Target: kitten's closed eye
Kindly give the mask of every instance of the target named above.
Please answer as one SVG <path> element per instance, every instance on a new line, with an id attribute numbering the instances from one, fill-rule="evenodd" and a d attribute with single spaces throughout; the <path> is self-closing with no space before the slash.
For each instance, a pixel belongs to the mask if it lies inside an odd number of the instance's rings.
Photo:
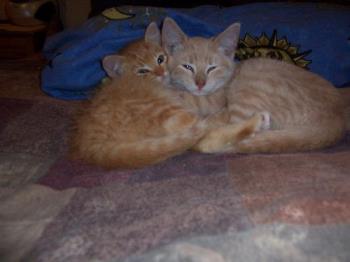
<path id="1" fill-rule="evenodd" d="M 145 68 L 140 68 L 142 69 L 138 69 L 137 72 L 139 74 L 145 74 L 150 72 L 150 70 Z"/>
<path id="2" fill-rule="evenodd" d="M 194 68 L 191 66 L 187 64 L 183 64 L 182 66 L 186 69 L 192 72 L 193 74 L 194 72 Z"/>
<path id="3" fill-rule="evenodd" d="M 207 74 L 209 74 L 209 73 L 217 68 L 217 66 L 210 66 L 207 70 Z"/>

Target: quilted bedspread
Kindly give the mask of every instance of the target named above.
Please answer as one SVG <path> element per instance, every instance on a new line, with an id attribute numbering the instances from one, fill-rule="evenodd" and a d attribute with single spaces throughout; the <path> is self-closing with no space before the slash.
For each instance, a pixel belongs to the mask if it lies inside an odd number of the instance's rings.
<path id="1" fill-rule="evenodd" d="M 152 167 L 136 170 L 116 170 L 108 171 L 76 161 L 70 160 L 67 155 L 69 131 L 74 113 L 83 102 L 61 101 L 44 95 L 39 88 L 39 75 L 41 63 L 31 60 L 0 62 L 0 261 L 208 261 L 350 261 L 350 133 L 336 147 L 308 153 L 265 155 L 237 155 L 233 154 L 211 155 L 189 152 Z"/>

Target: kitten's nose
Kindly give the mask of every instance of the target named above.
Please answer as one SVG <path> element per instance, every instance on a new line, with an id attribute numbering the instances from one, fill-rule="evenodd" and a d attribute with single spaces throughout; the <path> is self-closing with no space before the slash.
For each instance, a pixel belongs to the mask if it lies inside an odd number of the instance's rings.
<path id="1" fill-rule="evenodd" d="M 206 82 L 205 80 L 200 79 L 196 79 L 196 81 L 195 82 L 199 90 L 200 90 L 205 86 Z"/>
<path id="2" fill-rule="evenodd" d="M 154 71 L 155 75 L 159 76 L 163 76 L 164 74 L 164 68 L 162 67 L 157 67 Z"/>

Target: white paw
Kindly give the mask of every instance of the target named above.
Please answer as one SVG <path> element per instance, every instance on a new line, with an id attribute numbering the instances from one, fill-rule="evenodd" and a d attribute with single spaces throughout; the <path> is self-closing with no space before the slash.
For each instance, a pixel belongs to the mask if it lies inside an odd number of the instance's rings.
<path id="1" fill-rule="evenodd" d="M 266 111 L 261 111 L 263 112 L 259 112 L 258 115 L 260 116 L 261 120 L 260 126 L 259 130 L 266 130 L 270 129 L 271 125 L 271 118 L 270 113 Z"/>

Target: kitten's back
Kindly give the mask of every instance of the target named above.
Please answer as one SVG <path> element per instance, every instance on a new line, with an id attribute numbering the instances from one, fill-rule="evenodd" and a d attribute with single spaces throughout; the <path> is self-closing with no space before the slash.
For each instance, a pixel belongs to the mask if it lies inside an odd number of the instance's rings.
<path id="1" fill-rule="evenodd" d="M 311 122 L 317 123 L 330 120 L 334 117 L 343 115 L 344 105 L 338 91 L 330 82 L 311 72 L 288 63 L 276 60 L 261 58 L 245 60 L 237 67 L 237 71 L 228 91 L 229 105 L 229 111 L 238 111 L 244 115 L 250 115 L 252 111 L 260 110 L 270 112 L 275 125 L 282 128 L 290 123 L 292 125 L 307 125 Z"/>
<path id="2" fill-rule="evenodd" d="M 254 112 L 267 111 L 271 114 L 273 130 L 265 131 L 241 143 L 238 147 L 238 152 L 290 152 L 311 150 L 326 147 L 334 144 L 342 138 L 345 132 L 344 105 L 337 89 L 329 82 L 317 75 L 289 63 L 268 59 L 261 58 L 244 61 L 237 69 L 236 76 L 230 86 L 228 94 L 230 114 L 232 122 L 244 120 Z"/>
<path id="3" fill-rule="evenodd" d="M 206 129 L 206 125 L 185 109 L 174 99 L 170 97 L 168 92 L 159 82 L 146 78 L 141 80 L 133 75 L 125 76 L 115 80 L 109 85 L 104 87 L 96 96 L 77 122 L 74 140 L 73 154 L 89 163 L 108 168 L 138 168 L 157 163 L 183 152 L 192 147 L 203 134 Z"/>

